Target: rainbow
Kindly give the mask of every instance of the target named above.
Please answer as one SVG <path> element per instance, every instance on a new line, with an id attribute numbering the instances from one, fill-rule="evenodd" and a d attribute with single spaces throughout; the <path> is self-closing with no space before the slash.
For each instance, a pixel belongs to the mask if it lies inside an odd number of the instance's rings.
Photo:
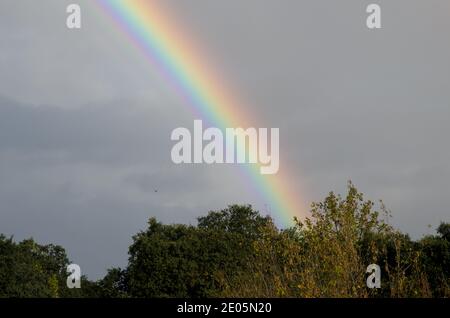
<path id="1" fill-rule="evenodd" d="M 223 129 L 230 127 L 248 127 L 256 118 L 246 114 L 240 99 L 230 93 L 220 80 L 211 70 L 213 69 L 208 63 L 208 59 L 195 50 L 198 46 L 192 38 L 187 36 L 183 28 L 179 27 L 167 12 L 167 8 L 162 8 L 163 1 L 143 0 L 95 0 L 98 7 L 112 19 L 114 23 L 122 32 L 145 56 L 148 60 L 172 86 L 197 118 L 201 118 L 213 126 Z M 285 163 L 280 160 L 280 171 L 275 175 L 260 175 L 259 164 L 241 165 L 245 180 L 262 198 L 269 207 L 276 221 L 281 221 L 283 226 L 292 225 L 294 216 L 301 217 L 305 215 L 304 204 L 300 198 L 301 189 L 290 182 Z M 237 151 L 246 151 L 246 149 L 237 149 Z"/>

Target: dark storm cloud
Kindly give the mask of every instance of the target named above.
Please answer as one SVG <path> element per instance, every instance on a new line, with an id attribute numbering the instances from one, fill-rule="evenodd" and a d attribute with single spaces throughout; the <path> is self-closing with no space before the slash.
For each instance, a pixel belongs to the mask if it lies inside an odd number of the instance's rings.
<path id="1" fill-rule="evenodd" d="M 160 143 L 168 145 L 167 141 L 170 131 L 163 123 L 165 115 L 152 110 L 151 105 L 138 106 L 129 101 L 116 102 L 105 105 L 96 105 L 74 109 L 68 109 L 52 106 L 41 106 L 25 105 L 0 97 L 0 147 L 4 149 L 19 150 L 23 149 L 44 152 L 52 151 L 67 154 L 68 159 L 74 161 L 80 160 L 121 162 L 126 161 L 130 163 L 134 161 L 147 162 L 149 159 L 163 161 L 168 157 L 164 151 L 149 151 L 153 148 L 157 149 Z"/>

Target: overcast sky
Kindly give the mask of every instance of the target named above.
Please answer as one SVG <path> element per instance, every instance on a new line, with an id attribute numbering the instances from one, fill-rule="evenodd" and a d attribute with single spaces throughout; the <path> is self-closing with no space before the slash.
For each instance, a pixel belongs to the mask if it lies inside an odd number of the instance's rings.
<path id="1" fill-rule="evenodd" d="M 194 117 L 164 79 L 94 5 L 85 0 L 0 0 L 0 234 L 13 235 L 18 240 L 33 236 L 39 243 L 55 243 L 65 246 L 71 259 L 91 278 L 100 278 L 108 267 L 126 265 L 127 251 L 132 235 L 145 228 L 147 219 L 152 216 L 166 223 L 195 223 L 195 218 L 233 203 L 250 203 L 266 214 L 265 201 L 243 182 L 236 166 L 174 165 L 170 159 L 170 132 L 177 127 L 192 127 Z M 382 30 L 368 30 L 365 25 L 367 1 L 356 0 L 326 1 L 319 0 L 247 1 L 164 0 L 187 35 L 194 37 L 213 62 L 214 71 L 229 81 L 234 91 L 248 102 L 246 113 L 255 113 L 267 127 L 280 127 L 281 157 L 295 164 L 291 177 L 302 189 L 305 205 L 322 198 L 331 190 L 343 193 L 349 178 L 372 200 L 382 199 L 393 214 L 393 224 L 416 238 L 433 231 L 441 220 L 449 221 L 450 173 L 450 43 L 450 5 L 448 0 L 421 0 L 375 1 L 382 6 Z M 66 5 L 79 2 L 82 9 L 82 30 L 66 29 Z"/>

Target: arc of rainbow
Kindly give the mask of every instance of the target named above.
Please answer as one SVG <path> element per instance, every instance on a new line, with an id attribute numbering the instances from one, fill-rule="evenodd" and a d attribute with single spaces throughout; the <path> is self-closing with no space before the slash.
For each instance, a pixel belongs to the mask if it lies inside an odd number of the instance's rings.
<path id="1" fill-rule="evenodd" d="M 110 17 L 121 30 L 172 85 L 191 108 L 195 114 L 220 129 L 242 127 L 252 122 L 236 98 L 228 92 L 222 84 L 212 73 L 207 63 L 207 59 L 194 50 L 195 41 L 189 37 L 189 42 L 186 41 L 187 37 L 156 1 L 150 0 L 95 0 L 100 8 Z M 269 204 L 272 212 L 281 218 L 284 225 L 291 225 L 294 216 L 300 216 L 304 215 L 299 189 L 293 187 L 289 181 L 287 172 L 283 175 L 281 171 L 274 175 L 260 175 L 260 164 L 243 165 L 244 174 L 247 180 Z M 247 149 L 237 149 L 237 153 Z"/>

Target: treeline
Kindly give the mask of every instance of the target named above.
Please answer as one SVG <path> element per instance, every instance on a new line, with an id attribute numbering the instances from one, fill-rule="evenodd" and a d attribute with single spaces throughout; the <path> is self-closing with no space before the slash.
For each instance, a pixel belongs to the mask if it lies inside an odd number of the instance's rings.
<path id="1" fill-rule="evenodd" d="M 232 205 L 222 211 L 210 212 L 207 216 L 199 217 L 197 226 L 185 225 L 164 225 L 153 218 L 149 220 L 147 229 L 135 235 L 129 250 L 129 262 L 125 269 L 111 268 L 103 279 L 93 282 L 83 277 L 80 289 L 68 289 L 66 285 L 68 260 L 63 247 L 51 245 L 42 246 L 30 239 L 17 243 L 10 238 L 0 235 L 0 297 L 450 297 L 450 223 L 441 223 L 436 234 L 415 241 L 390 226 L 387 221 L 390 216 L 381 202 L 378 211 L 373 202 L 365 199 L 350 182 L 345 198 L 331 192 L 322 202 L 312 204 L 310 217 L 302 221 L 296 219 L 293 227 L 281 230 L 276 227 L 271 218 L 262 216 L 249 206 Z M 381 269 L 381 289 L 369 289 L 366 284 L 367 274 L 366 269 L 369 264 L 378 264 Z"/>

